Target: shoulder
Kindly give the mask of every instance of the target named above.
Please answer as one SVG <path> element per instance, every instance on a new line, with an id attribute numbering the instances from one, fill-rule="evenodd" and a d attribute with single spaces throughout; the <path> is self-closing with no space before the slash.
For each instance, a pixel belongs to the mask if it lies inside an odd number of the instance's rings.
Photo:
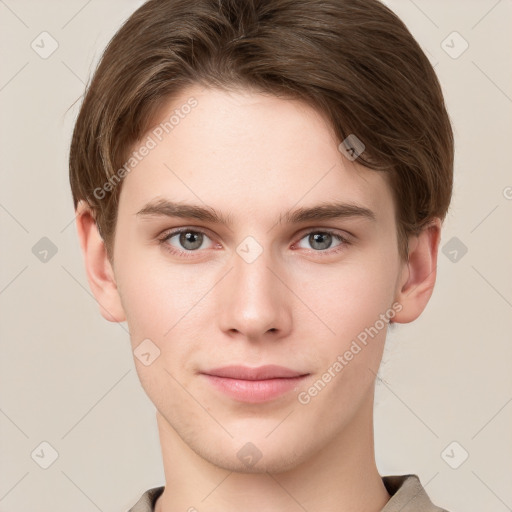
<path id="1" fill-rule="evenodd" d="M 381 511 L 382 512 L 449 512 L 448 511 L 433 504 L 420 481 L 419 477 L 413 473 L 406 475 L 395 475 L 382 477 L 383 482 L 391 498 Z"/>
<path id="2" fill-rule="evenodd" d="M 164 486 L 155 487 L 148 490 L 144 493 L 133 507 L 128 510 L 128 512 L 153 512 L 155 503 L 157 499 L 163 492 Z"/>

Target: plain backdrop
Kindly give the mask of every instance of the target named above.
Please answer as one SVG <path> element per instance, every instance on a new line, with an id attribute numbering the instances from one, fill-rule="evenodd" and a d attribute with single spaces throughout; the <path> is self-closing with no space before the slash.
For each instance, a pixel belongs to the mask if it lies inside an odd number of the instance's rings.
<path id="1" fill-rule="evenodd" d="M 107 42 L 123 22 L 143 2 L 131 0 L 78 0 L 58 1 L 0 0 L 1 65 L 0 70 L 1 146 L 0 218 L 1 230 L 0 301 L 1 324 L 0 395 L 0 512 L 127 511 L 146 489 L 165 483 L 153 406 L 139 385 L 125 325 L 105 322 L 89 290 L 75 228 L 67 165 L 70 136 L 84 89 Z M 375 414 L 376 457 L 381 475 L 416 473 L 433 501 L 451 512 L 510 511 L 512 507 L 512 340 L 512 171 L 512 66 L 512 0 L 387 0 L 387 4 L 403 19 L 434 65 L 443 88 L 456 139 L 455 185 L 452 206 L 443 227 L 436 287 L 426 311 L 415 323 L 399 326 L 389 337 L 377 384 Z"/>

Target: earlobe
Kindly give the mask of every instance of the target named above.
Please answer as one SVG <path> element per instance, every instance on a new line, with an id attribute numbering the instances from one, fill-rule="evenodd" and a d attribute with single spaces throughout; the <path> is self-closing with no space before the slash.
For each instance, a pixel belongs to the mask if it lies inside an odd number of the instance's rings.
<path id="1" fill-rule="evenodd" d="M 86 272 L 90 288 L 100 307 L 100 312 L 105 319 L 112 322 L 121 322 L 126 320 L 116 283 L 113 269 L 108 257 L 104 242 L 100 234 L 92 211 L 89 205 L 81 200 L 76 207 L 76 222 L 78 235 L 84 259 Z"/>
<path id="2" fill-rule="evenodd" d="M 402 305 L 402 310 L 395 315 L 392 322 L 401 323 L 408 323 L 418 318 L 425 308 L 433 292 L 437 271 L 437 257 L 440 238 L 441 226 L 441 220 L 436 218 L 417 235 L 410 238 L 409 255 L 409 261 L 403 263 L 402 271 L 396 294 L 395 300 Z"/>

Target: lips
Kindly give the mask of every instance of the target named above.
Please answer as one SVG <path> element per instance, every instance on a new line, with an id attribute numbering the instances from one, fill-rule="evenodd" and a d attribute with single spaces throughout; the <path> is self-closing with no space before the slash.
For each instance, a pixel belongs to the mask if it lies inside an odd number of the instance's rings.
<path id="1" fill-rule="evenodd" d="M 243 366 L 228 366 L 209 370 L 201 373 L 214 376 L 242 380 L 264 380 L 280 378 L 294 378 L 306 375 L 306 372 L 299 372 L 282 366 L 274 365 L 267 365 L 255 368 Z"/>
<path id="2" fill-rule="evenodd" d="M 240 366 L 230 366 L 213 369 L 200 373 L 215 390 L 219 391 L 224 395 L 236 401 L 256 404 L 271 401 L 285 395 L 290 396 L 291 391 L 297 391 L 309 374 L 276 365 L 268 365 L 255 368 Z"/>

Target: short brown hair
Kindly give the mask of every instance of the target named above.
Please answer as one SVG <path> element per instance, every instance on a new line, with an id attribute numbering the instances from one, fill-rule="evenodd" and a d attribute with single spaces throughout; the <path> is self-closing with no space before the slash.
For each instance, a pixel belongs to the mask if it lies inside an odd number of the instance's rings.
<path id="1" fill-rule="evenodd" d="M 111 40 L 89 85 L 75 125 L 70 151 L 70 180 L 75 209 L 81 198 L 90 205 L 110 257 L 112 257 L 120 186 L 111 187 L 100 199 L 95 191 L 115 176 L 133 146 L 147 131 L 159 108 L 186 87 L 194 84 L 227 89 L 248 88 L 282 97 L 304 100 L 327 118 L 340 142 L 353 134 L 364 143 L 365 149 L 357 161 L 371 169 L 387 172 L 394 196 L 400 255 L 407 260 L 407 235 L 419 233 L 435 216 L 444 219 L 449 206 L 452 190 L 454 149 L 452 128 L 445 106 L 441 88 L 432 65 L 402 21 L 389 9 L 377 0 L 151 0 L 144 4 L 128 19 Z"/>

